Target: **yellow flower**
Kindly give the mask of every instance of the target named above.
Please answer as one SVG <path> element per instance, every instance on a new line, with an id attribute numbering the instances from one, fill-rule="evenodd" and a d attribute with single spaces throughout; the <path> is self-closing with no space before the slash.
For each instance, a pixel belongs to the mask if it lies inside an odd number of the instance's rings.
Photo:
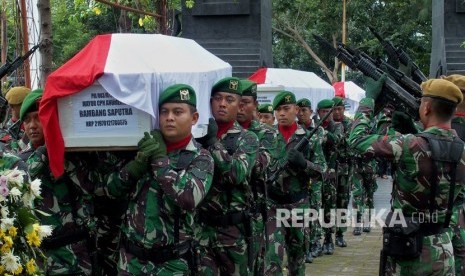
<path id="1" fill-rule="evenodd" d="M 41 226 L 37 223 L 35 223 L 31 226 L 33 226 L 34 231 L 37 231 L 35 232 L 39 231 L 40 227 Z"/>
<path id="2" fill-rule="evenodd" d="M 2 265 L 0 265 L 0 274 L 2 274 L 5 270 L 4 266 Z"/>
<path id="3" fill-rule="evenodd" d="M 41 243 L 40 239 L 38 235 L 37 231 L 31 231 L 31 232 L 27 234 L 27 241 L 29 245 L 33 245 L 37 247 L 39 247 Z"/>
<path id="4" fill-rule="evenodd" d="M 17 233 L 17 228 L 13 226 L 9 229 L 8 234 L 9 232 L 9 234 L 12 238 L 16 237 Z"/>
<path id="5" fill-rule="evenodd" d="M 6 235 L 5 234 L 4 230 L 0 228 L 0 238 L 2 238 Z"/>
<path id="6" fill-rule="evenodd" d="M 1 248 L 0 247 L 0 251 L 2 254 L 6 254 L 10 252 L 11 250 L 11 246 L 10 246 L 7 244 L 3 244 Z M 1 275 L 1 271 L 0 273 Z"/>
<path id="7" fill-rule="evenodd" d="M 93 11 L 96 15 L 100 15 L 101 13 L 101 9 L 99 7 L 95 7 L 92 9 Z"/>
<path id="8" fill-rule="evenodd" d="M 14 272 L 15 275 L 21 274 L 23 270 L 23 268 L 20 264 L 19 266 Z"/>
<path id="9" fill-rule="evenodd" d="M 12 247 L 13 243 L 13 241 L 11 237 L 9 236 L 5 236 L 3 237 L 4 243 L 5 244 L 9 246 Z"/>
<path id="10" fill-rule="evenodd" d="M 36 272 L 36 264 L 34 259 L 30 259 L 26 264 L 26 267 L 27 273 L 32 275 L 33 274 Z"/>

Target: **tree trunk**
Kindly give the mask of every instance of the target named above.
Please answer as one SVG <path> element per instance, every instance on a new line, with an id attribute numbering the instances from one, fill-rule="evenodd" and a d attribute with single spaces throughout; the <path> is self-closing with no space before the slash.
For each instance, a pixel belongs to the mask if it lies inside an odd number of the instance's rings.
<path id="1" fill-rule="evenodd" d="M 50 4 L 50 0 L 38 0 L 37 4 L 39 16 L 40 28 L 40 36 L 41 38 L 39 51 L 40 51 L 42 59 L 42 63 L 40 67 L 40 74 L 39 87 L 44 88 L 47 77 L 52 72 L 53 68 L 53 50 L 52 29 L 52 25 Z"/>

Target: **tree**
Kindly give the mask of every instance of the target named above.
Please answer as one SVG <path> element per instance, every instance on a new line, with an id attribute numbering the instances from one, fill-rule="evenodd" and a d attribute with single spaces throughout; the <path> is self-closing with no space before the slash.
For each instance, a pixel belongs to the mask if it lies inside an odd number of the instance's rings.
<path id="1" fill-rule="evenodd" d="M 299 0 L 295 1 L 273 0 L 273 44 L 274 62 L 278 66 L 304 70 L 309 67 L 318 68 L 313 71 L 331 82 L 337 81 L 340 62 L 320 48 L 311 35 L 315 33 L 335 43 L 342 41 L 342 1 L 326 0 Z M 346 44 L 351 47 L 360 49 L 375 57 L 385 57 L 382 47 L 369 31 L 367 27 L 369 23 L 395 45 L 401 45 L 423 70 L 429 67 L 429 56 L 431 41 L 431 1 L 425 0 L 406 1 L 398 0 L 389 1 L 369 0 L 347 0 L 347 23 L 348 35 Z M 309 65 L 307 58 L 302 58 L 302 53 L 311 58 L 313 64 Z M 280 52 L 285 48 L 288 52 Z"/>
<path id="2" fill-rule="evenodd" d="M 52 63 L 53 51 L 52 28 L 52 24 L 50 4 L 50 0 L 38 0 L 37 4 L 39 16 L 40 26 L 40 35 L 41 39 L 40 44 L 40 52 L 42 56 L 42 63 L 40 69 L 40 77 L 39 86 L 44 87 L 47 76 L 51 73 L 53 68 Z"/>

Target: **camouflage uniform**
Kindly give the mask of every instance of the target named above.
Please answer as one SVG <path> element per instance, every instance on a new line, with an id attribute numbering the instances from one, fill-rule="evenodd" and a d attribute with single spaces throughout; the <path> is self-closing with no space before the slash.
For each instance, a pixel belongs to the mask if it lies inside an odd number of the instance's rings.
<path id="1" fill-rule="evenodd" d="M 38 178 L 42 180 L 42 194 L 43 200 L 38 203 L 36 208 L 50 215 L 51 216 L 44 216 L 39 213 L 38 214 L 42 224 L 52 225 L 54 229 L 52 236 L 44 240 L 42 244 L 42 248 L 47 258 L 46 271 L 47 275 L 65 275 L 69 274 L 88 275 L 92 274 L 92 262 L 89 250 L 92 245 L 90 234 L 93 223 L 91 215 L 91 207 L 90 196 L 86 190 L 93 185 L 84 178 L 80 177 L 85 174 L 86 166 L 76 163 L 72 164 L 73 155 L 68 153 L 65 160 L 65 170 L 64 175 L 57 179 L 54 179 L 48 167 L 48 158 L 46 154 L 45 147 L 40 147 L 29 156 L 27 162 L 30 174 L 33 179 Z M 81 158 L 77 158 L 73 161 L 77 161 Z"/>
<path id="2" fill-rule="evenodd" d="M 272 186 L 268 188 L 268 194 L 275 206 L 274 213 L 272 217 L 276 222 L 276 209 L 286 209 L 290 211 L 295 208 L 300 209 L 309 210 L 308 188 L 310 184 L 310 178 L 316 178 L 327 169 L 326 163 L 318 136 L 312 136 L 309 143 L 301 151 L 307 161 L 307 166 L 304 170 L 298 169 L 288 164 L 283 172 Z M 308 238 L 308 225 L 301 227 L 282 227 L 276 230 L 281 231 L 286 248 L 288 259 L 289 275 L 305 275 L 304 256 L 306 252 L 306 238 Z M 296 144 L 309 133 L 299 125 L 288 141 L 285 148 L 286 152 L 295 147 Z M 275 244 L 275 246 L 280 258 L 283 258 L 283 250 L 280 244 Z M 288 219 L 288 223 L 292 226 L 292 219 Z M 278 236 L 276 239 L 281 240 Z M 285 159 L 280 160 L 285 161 Z"/>
<path id="3" fill-rule="evenodd" d="M 456 275 L 465 275 L 465 204 L 465 189 L 462 189 L 458 197 L 454 203 L 452 216 L 450 224 L 451 231 L 452 243 L 454 251 L 455 265 L 455 271 Z M 458 124 L 465 128 L 465 117 L 456 117 L 452 119 L 452 127 L 455 128 Z M 461 134 L 459 131 L 458 133 L 459 137 Z M 460 139 L 464 140 L 465 136 Z"/>
<path id="4" fill-rule="evenodd" d="M 342 122 L 344 134 L 338 147 L 337 170 L 338 175 L 336 207 L 340 209 L 348 210 L 348 207 L 350 196 L 351 185 L 349 177 L 350 165 L 351 156 L 348 144 L 348 137 L 350 133 L 352 122 L 350 118 L 344 116 Z M 336 230 L 336 236 L 342 237 L 344 232 L 346 232 L 347 228 L 346 226 L 338 226 Z M 342 224 L 346 222 L 345 220 L 341 220 Z"/>
<path id="5" fill-rule="evenodd" d="M 254 199 L 254 203 L 252 207 L 253 213 L 253 226 L 254 248 L 254 260 L 256 260 L 254 266 L 254 275 L 262 275 L 267 271 L 273 271 L 273 267 L 277 266 L 275 262 L 276 258 L 274 257 L 273 236 L 267 227 L 267 233 L 265 233 L 265 225 L 268 221 L 269 202 L 266 196 L 266 181 L 271 167 L 274 167 L 277 161 L 276 156 L 277 152 L 284 147 L 284 142 L 278 132 L 270 126 L 263 124 L 255 120 L 252 120 L 247 130 L 256 134 L 259 141 L 259 150 L 255 164 L 252 173 L 251 182 L 251 186 Z"/>
<path id="6" fill-rule="evenodd" d="M 392 208 L 401 210 L 405 216 L 411 216 L 413 212 L 423 212 L 426 221 L 433 221 L 429 212 L 430 185 L 429 180 L 432 175 L 432 162 L 428 142 L 423 138 L 412 135 L 395 135 L 383 136 L 375 134 L 368 136 L 370 121 L 373 116 L 374 100 L 366 97 L 361 102 L 355 118 L 354 126 L 349 139 L 351 145 L 365 157 L 370 158 L 376 156 L 390 160 L 398 166 L 394 176 L 392 199 Z M 388 257 L 387 264 L 387 274 L 414 275 L 454 275 L 454 261 L 450 233 L 446 231 L 436 234 L 423 236 L 423 245 L 420 257 L 410 260 L 399 260 Z M 439 177 L 436 201 L 437 220 L 439 224 L 444 223 L 449 194 L 449 183 L 447 173 L 449 169 L 440 164 L 437 168 Z M 462 154 L 462 158 L 457 167 L 455 198 L 465 184 L 465 154 Z M 431 127 L 423 131 L 441 137 L 451 137 L 456 136 L 455 131 L 436 127 Z"/>
<path id="7" fill-rule="evenodd" d="M 329 225 L 336 222 L 334 217 L 331 222 L 331 215 L 335 215 L 337 204 L 337 168 L 338 149 L 343 141 L 344 130 L 342 124 L 332 121 L 331 121 L 326 125 L 322 125 L 325 130 L 326 140 L 323 145 L 323 149 L 326 161 L 328 165 L 328 170 L 324 175 L 324 180 L 322 190 L 322 201 L 324 213 L 324 221 L 327 225 L 322 228 L 325 234 L 324 249 L 325 254 L 332 254 L 333 246 L 332 233 L 334 233 L 334 226 Z"/>
<path id="8" fill-rule="evenodd" d="M 189 274 L 193 268 L 194 249 L 195 245 L 193 241 L 195 227 L 194 220 L 194 210 L 210 189 L 213 173 L 213 160 L 209 152 L 201 148 L 192 138 L 186 147 L 170 152 L 164 157 L 153 159 L 151 163 L 152 171 L 147 173 L 134 184 L 125 168 L 121 171 L 120 181 L 115 180 L 108 183 L 107 193 L 116 198 L 129 196 L 129 205 L 122 228 L 122 241 L 118 269 L 120 275 L 160 275 Z"/>
<path id="9" fill-rule="evenodd" d="M 352 206 L 356 213 L 357 223 L 356 227 L 363 227 L 358 223 L 365 222 L 370 222 L 370 210 L 374 208 L 374 193 L 377 189 L 376 176 L 375 178 L 376 166 L 376 162 L 374 159 L 370 159 L 362 158 L 359 154 L 354 157 L 354 166 L 352 178 L 353 184 L 352 192 L 353 194 L 353 199 Z M 364 227 L 364 231 L 369 232 L 368 228 Z"/>
<path id="10" fill-rule="evenodd" d="M 215 170 L 213 184 L 209 193 L 199 208 L 199 220 L 202 227 L 198 233 L 201 244 L 206 251 L 202 260 L 203 274 L 215 275 L 221 272 L 230 275 L 246 275 L 250 274 L 248 255 L 254 247 L 248 248 L 252 243 L 252 224 L 250 212 L 253 196 L 250 181 L 252 172 L 258 153 L 259 145 L 257 136 L 252 132 L 245 130 L 235 121 L 233 126 L 215 143 L 208 148 L 212 155 L 215 162 Z"/>

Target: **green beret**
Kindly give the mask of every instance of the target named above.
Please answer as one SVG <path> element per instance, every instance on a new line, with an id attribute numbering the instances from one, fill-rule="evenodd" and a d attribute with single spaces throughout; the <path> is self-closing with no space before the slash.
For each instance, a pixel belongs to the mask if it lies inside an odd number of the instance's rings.
<path id="1" fill-rule="evenodd" d="M 196 105 L 196 95 L 194 90 L 191 86 L 184 84 L 176 84 L 171 86 L 170 86 L 163 91 L 160 96 L 158 103 L 159 107 L 165 103 L 185 103 L 191 105 L 195 107 Z"/>
<path id="2" fill-rule="evenodd" d="M 291 104 L 295 104 L 296 103 L 296 99 L 294 94 L 292 92 L 288 91 L 282 91 L 274 98 L 273 103 L 273 108 L 275 111 L 277 107 L 281 105 Z"/>
<path id="3" fill-rule="evenodd" d="M 344 103 L 344 99 L 340 97 L 335 97 L 331 100 L 334 102 L 334 106 L 345 106 Z"/>
<path id="4" fill-rule="evenodd" d="M 43 93 L 43 89 L 39 88 L 30 92 L 25 98 L 21 106 L 20 113 L 20 120 L 24 120 L 23 119 L 26 113 L 32 112 L 34 111 L 38 111 L 38 103 L 39 103 Z"/>
<path id="5" fill-rule="evenodd" d="M 421 84 L 421 88 L 423 92 L 423 96 L 426 96 L 435 98 L 439 98 L 450 101 L 457 104 L 463 101 L 463 95 L 459 87 L 453 83 L 447 80 L 443 79 L 431 79 L 426 81 Z"/>
<path id="6" fill-rule="evenodd" d="M 334 102 L 330 99 L 326 99 L 322 100 L 318 103 L 317 108 L 317 109 L 321 109 L 332 108 L 334 106 Z"/>
<path id="7" fill-rule="evenodd" d="M 296 104 L 298 105 L 296 106 L 303 107 L 307 107 L 311 108 L 312 107 L 311 105 L 311 101 L 305 98 L 298 100 Z"/>
<path id="8" fill-rule="evenodd" d="M 16 104 L 21 104 L 25 98 L 29 93 L 31 91 L 29 88 L 22 86 L 12 87 L 6 94 L 5 97 L 7 100 L 9 104 L 18 105 Z"/>
<path id="9" fill-rule="evenodd" d="M 240 81 L 242 89 L 242 96 L 251 96 L 255 98 L 256 100 L 257 94 L 257 83 L 254 82 L 247 79 L 241 79 Z"/>
<path id="10" fill-rule="evenodd" d="M 240 79 L 235 77 L 226 77 L 217 82 L 212 88 L 211 93 L 212 97 L 216 92 L 222 92 L 231 93 L 239 95 L 242 95 L 242 89 Z"/>
<path id="11" fill-rule="evenodd" d="M 457 74 L 453 74 L 444 78 L 445 79 L 453 83 L 459 87 L 462 91 L 465 91 L 465 76 Z"/>
<path id="12" fill-rule="evenodd" d="M 259 105 L 258 110 L 258 112 L 263 113 L 268 113 L 273 114 L 273 108 L 272 104 L 261 104 L 263 105 Z"/>

